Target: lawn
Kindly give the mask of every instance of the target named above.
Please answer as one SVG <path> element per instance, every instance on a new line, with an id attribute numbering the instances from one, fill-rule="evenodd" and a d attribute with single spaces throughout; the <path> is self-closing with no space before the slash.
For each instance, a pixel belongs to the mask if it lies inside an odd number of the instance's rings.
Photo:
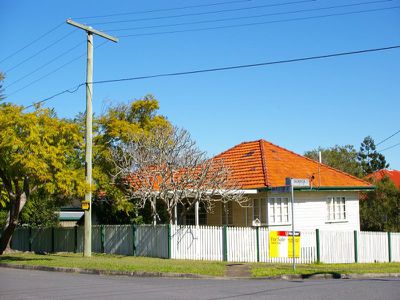
<path id="1" fill-rule="evenodd" d="M 5 263 L 21 265 L 50 266 L 71 268 L 94 269 L 106 270 L 127 271 L 165 272 L 168 273 L 186 273 L 215 276 L 223 276 L 225 271 L 225 263 L 220 262 L 202 261 L 176 260 L 162 259 L 158 258 L 138 257 L 117 255 L 101 254 L 94 254 L 89 258 L 84 258 L 82 254 L 66 253 L 49 254 L 43 255 L 28 253 L 13 253 L 0 256 L 0 263 Z"/>
<path id="2" fill-rule="evenodd" d="M 213 276 L 224 276 L 228 264 L 232 264 L 228 262 L 184 260 L 178 260 L 142 257 L 102 254 L 94 254 L 89 258 L 84 258 L 81 253 L 68 253 L 46 254 L 18 253 L 0 255 L 0 263 L 5 263 L 21 265 L 50 266 L 58 267 L 124 271 L 162 272 L 169 273 L 186 273 Z M 335 275 L 342 274 L 385 273 L 400 273 L 400 263 L 380 263 L 358 264 L 298 264 L 295 271 L 292 270 L 292 264 L 253 263 L 249 263 L 252 277 L 264 277 L 295 274 L 301 274 L 306 277 L 315 274 L 331 274 Z"/>
<path id="3" fill-rule="evenodd" d="M 258 277 L 273 276 L 295 274 L 301 274 L 307 277 L 314 274 L 330 274 L 334 275 L 343 274 L 354 274 L 377 273 L 400 273 L 400 263 L 380 263 L 346 264 L 300 264 L 296 265 L 296 270 L 294 271 L 291 264 L 264 264 L 258 263 L 256 264 L 252 264 L 252 277 Z"/>

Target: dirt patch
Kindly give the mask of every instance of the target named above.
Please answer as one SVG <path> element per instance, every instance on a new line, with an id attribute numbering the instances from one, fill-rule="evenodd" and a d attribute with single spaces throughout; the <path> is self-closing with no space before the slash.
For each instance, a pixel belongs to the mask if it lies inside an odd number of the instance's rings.
<path id="1" fill-rule="evenodd" d="M 225 276 L 230 277 L 249 277 L 251 276 L 250 267 L 249 265 L 243 264 L 228 264 L 227 266 L 226 264 L 226 269 Z"/>

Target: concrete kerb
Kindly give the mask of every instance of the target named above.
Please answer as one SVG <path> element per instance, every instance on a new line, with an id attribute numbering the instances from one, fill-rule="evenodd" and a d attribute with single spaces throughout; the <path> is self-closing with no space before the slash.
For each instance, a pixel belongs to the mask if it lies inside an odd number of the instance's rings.
<path id="1" fill-rule="evenodd" d="M 56 267 L 46 266 L 20 265 L 4 263 L 0 263 L 0 267 L 7 268 L 31 270 L 48 271 L 70 273 L 85 274 L 109 276 L 149 277 L 177 278 L 186 279 L 203 279 L 226 280 L 245 280 L 243 279 L 252 280 L 310 280 L 333 279 L 364 279 L 373 278 L 396 277 L 396 278 L 400 277 L 400 273 L 376 273 L 354 274 L 333 274 L 329 273 L 325 274 L 304 274 L 282 275 L 262 277 L 225 277 L 202 275 L 186 273 L 169 273 L 157 272 L 135 271 L 127 271 L 107 270 L 91 269 Z"/>

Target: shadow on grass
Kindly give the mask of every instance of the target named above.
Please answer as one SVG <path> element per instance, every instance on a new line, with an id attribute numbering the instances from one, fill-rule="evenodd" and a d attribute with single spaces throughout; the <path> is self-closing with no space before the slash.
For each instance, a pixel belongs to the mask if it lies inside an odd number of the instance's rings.
<path id="1" fill-rule="evenodd" d="M 46 260 L 50 261 L 52 259 L 48 258 L 30 258 L 26 257 L 10 256 L 0 256 L 0 263 L 3 262 L 7 263 L 8 262 L 14 262 L 35 261 L 41 261 Z"/>

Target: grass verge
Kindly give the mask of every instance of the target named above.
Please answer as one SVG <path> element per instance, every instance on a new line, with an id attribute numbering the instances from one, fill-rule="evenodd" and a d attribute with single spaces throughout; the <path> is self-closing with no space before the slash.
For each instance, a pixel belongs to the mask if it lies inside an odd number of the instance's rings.
<path id="1" fill-rule="evenodd" d="M 255 264 L 252 264 L 252 277 L 261 277 L 285 275 L 298 274 L 306 275 L 305 277 L 311 276 L 315 274 L 332 274 L 333 276 L 341 274 L 355 274 L 378 273 L 400 273 L 400 263 L 370 263 L 348 264 L 300 264 L 296 265 L 296 270 L 293 270 L 291 264 L 264 264 L 259 263 Z"/>
<path id="2" fill-rule="evenodd" d="M 0 256 L 0 263 L 6 263 L 20 265 L 46 266 L 57 267 L 108 270 L 121 271 L 137 271 L 154 272 L 177 273 L 187 273 L 203 275 L 218 276 L 223 276 L 225 271 L 225 263 L 220 262 L 202 261 L 176 260 L 142 257 L 102 254 L 94 254 L 89 258 L 84 258 L 81 253 L 76 254 L 72 253 L 62 253 L 41 255 L 30 253 L 12 253 Z"/>
<path id="3" fill-rule="evenodd" d="M 174 260 L 144 257 L 139 257 L 104 254 L 94 254 L 89 258 L 84 258 L 81 253 L 68 253 L 46 254 L 18 253 L 0 255 L 0 263 L 6 263 L 20 265 L 44 266 L 74 268 L 106 270 L 119 271 L 137 271 L 152 272 L 175 273 L 186 273 L 213 276 L 224 276 L 228 263 L 224 262 L 208 261 L 182 260 Z M 300 274 L 306 277 L 316 274 L 332 274 L 333 276 L 341 274 L 389 273 L 400 273 L 400 263 L 379 263 L 357 264 L 298 264 L 295 271 L 292 270 L 292 264 L 250 263 L 252 277 L 262 277 L 297 274 Z"/>

